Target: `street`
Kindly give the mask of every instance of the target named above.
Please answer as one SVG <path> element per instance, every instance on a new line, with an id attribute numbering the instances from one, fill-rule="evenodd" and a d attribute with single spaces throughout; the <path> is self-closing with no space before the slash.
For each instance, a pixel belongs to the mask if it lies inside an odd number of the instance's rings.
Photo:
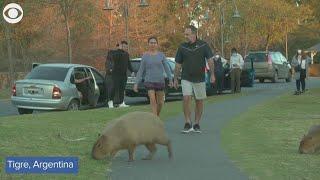
<path id="1" fill-rule="evenodd" d="M 273 83 L 269 82 L 261 83 L 256 82 L 252 88 L 242 88 L 242 92 L 248 92 L 248 93 L 266 89 L 273 90 L 286 90 L 293 93 L 295 89 L 295 82 L 285 83 L 284 80 L 277 83 Z M 17 109 L 11 104 L 10 100 L 1 100 L 0 103 L 0 117 L 15 115 L 18 115 Z M 147 98 L 143 97 L 125 97 L 125 101 L 127 104 L 132 106 L 135 105 L 147 104 L 148 103 Z M 318 78 L 310 78 L 307 82 L 306 88 L 311 88 L 315 86 L 320 83 L 319 81 L 320 79 Z M 168 101 L 173 101 L 181 99 L 180 97 L 170 97 L 169 96 Z M 39 111 L 35 111 L 34 113 L 40 113 Z M 226 93 L 228 92 L 227 90 Z"/>

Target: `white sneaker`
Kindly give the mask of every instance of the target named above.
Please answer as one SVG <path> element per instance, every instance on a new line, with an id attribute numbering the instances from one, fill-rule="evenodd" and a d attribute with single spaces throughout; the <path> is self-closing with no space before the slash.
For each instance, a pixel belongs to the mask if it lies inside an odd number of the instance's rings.
<path id="1" fill-rule="evenodd" d="M 113 103 L 113 101 L 108 101 L 108 107 L 110 108 L 114 108 Z"/>
<path id="2" fill-rule="evenodd" d="M 118 106 L 121 107 L 129 107 L 129 105 L 126 105 L 124 101 L 123 103 Z"/>

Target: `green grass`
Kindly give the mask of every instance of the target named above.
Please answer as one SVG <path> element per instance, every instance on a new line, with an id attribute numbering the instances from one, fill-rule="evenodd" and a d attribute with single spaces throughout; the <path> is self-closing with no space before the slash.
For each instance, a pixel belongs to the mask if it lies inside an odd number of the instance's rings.
<path id="1" fill-rule="evenodd" d="M 299 142 L 302 136 L 307 133 L 309 127 L 316 124 L 320 124 L 320 89 L 314 89 L 300 96 L 294 96 L 290 94 L 284 95 L 258 106 L 252 108 L 246 113 L 235 119 L 222 130 L 222 146 L 226 149 L 228 154 L 238 167 L 243 171 L 252 179 L 319 179 L 320 175 L 319 167 L 320 157 L 319 153 L 311 155 L 302 155 L 298 153 Z"/>
<path id="2" fill-rule="evenodd" d="M 0 89 L 0 99 L 9 99 L 11 94 L 10 95 L 11 91 L 8 89 Z"/>
<path id="3" fill-rule="evenodd" d="M 0 118 L 0 163 L 0 179 L 9 179 L 13 178 L 24 179 L 87 179 L 105 179 L 111 164 L 107 160 L 97 161 L 92 159 L 90 154 L 93 144 L 96 140 L 98 135 L 104 128 L 109 121 L 126 113 L 132 111 L 151 111 L 149 105 L 142 105 L 140 106 L 133 106 L 129 108 L 111 109 L 104 108 L 92 110 L 73 112 L 58 112 L 6 117 Z M 6 156 L 74 156 L 79 157 L 79 171 L 78 175 L 39 175 L 35 174 L 21 175 L 9 175 L 4 172 L 4 162 Z M 161 114 L 161 119 L 167 119 L 172 116 L 182 113 L 182 101 L 173 101 L 165 104 L 164 108 Z M 206 100 L 205 104 L 217 102 L 241 96 L 241 94 L 235 95 L 213 96 Z M 71 142 L 65 141 L 57 136 L 61 132 L 62 136 L 70 139 L 87 138 L 83 141 Z M 181 124 L 184 122 L 181 118 Z"/>

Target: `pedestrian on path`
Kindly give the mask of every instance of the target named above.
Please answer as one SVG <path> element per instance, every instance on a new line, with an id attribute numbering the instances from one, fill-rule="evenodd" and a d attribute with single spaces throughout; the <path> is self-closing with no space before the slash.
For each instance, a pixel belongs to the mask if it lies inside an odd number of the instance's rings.
<path id="1" fill-rule="evenodd" d="M 174 86 L 177 90 L 178 86 L 178 78 L 182 69 L 181 79 L 181 83 L 183 96 L 183 109 L 185 118 L 185 122 L 184 129 L 181 131 L 184 133 L 188 133 L 193 131 L 201 133 L 200 126 L 200 120 L 202 116 L 203 110 L 203 100 L 206 99 L 206 91 L 205 76 L 206 60 L 208 63 L 211 74 L 210 80 L 212 84 L 215 82 L 213 54 L 211 49 L 207 43 L 197 38 L 197 28 L 191 25 L 185 29 L 184 35 L 187 41 L 181 44 L 178 49 L 176 55 L 175 59 L 176 63 L 174 75 Z M 193 94 L 195 97 L 195 122 L 193 126 L 191 120 L 191 101 Z"/>
<path id="2" fill-rule="evenodd" d="M 309 74 L 309 65 L 311 61 L 311 60 L 304 51 L 302 54 L 302 50 L 298 50 L 296 54 L 292 59 L 292 61 L 291 63 L 293 75 L 296 80 L 296 90 L 294 94 L 296 95 L 300 95 L 300 94 L 305 92 L 306 82 L 304 81 L 308 78 Z M 300 90 L 301 88 L 302 90 L 302 91 Z"/>
<path id="3" fill-rule="evenodd" d="M 164 97 L 165 81 L 164 70 L 169 80 L 169 86 L 171 87 L 173 86 L 172 77 L 164 54 L 158 50 L 158 39 L 155 37 L 150 37 L 148 40 L 148 51 L 143 54 L 140 67 L 137 73 L 136 82 L 133 88 L 134 92 L 138 92 L 138 84 L 142 82 L 142 79 L 144 79 L 144 85 L 148 92 L 149 100 L 150 100 L 150 104 L 153 114 L 159 116 L 164 102 Z"/>
<path id="4" fill-rule="evenodd" d="M 232 48 L 231 52 L 230 63 L 230 67 L 231 71 L 230 73 L 231 79 L 231 93 L 240 93 L 241 89 L 240 90 L 241 80 L 241 72 L 244 64 L 243 57 L 238 53 L 236 48 Z"/>

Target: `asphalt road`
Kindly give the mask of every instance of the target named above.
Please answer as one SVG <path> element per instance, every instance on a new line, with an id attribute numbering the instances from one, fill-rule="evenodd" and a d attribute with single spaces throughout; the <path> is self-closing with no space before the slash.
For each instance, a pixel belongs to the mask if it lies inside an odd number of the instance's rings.
<path id="1" fill-rule="evenodd" d="M 293 82 L 287 83 L 283 82 L 275 83 L 268 82 L 262 83 L 256 83 L 253 88 L 242 88 L 243 93 L 244 92 L 254 92 L 258 90 L 270 89 L 271 90 L 284 89 L 288 91 L 292 91 L 293 92 L 295 88 L 295 83 Z M 10 100 L 0 100 L 0 117 L 15 115 L 18 115 L 17 109 L 11 104 Z M 147 104 L 148 102 L 146 98 L 144 97 L 133 97 L 135 98 L 129 97 L 125 97 L 125 102 L 129 105 L 136 105 Z M 319 80 L 319 78 L 311 78 L 307 83 L 307 87 L 311 86 Z M 171 101 L 179 100 L 181 98 L 177 97 L 169 97 L 168 100 Z M 35 113 L 40 113 L 39 111 L 35 111 Z"/>

